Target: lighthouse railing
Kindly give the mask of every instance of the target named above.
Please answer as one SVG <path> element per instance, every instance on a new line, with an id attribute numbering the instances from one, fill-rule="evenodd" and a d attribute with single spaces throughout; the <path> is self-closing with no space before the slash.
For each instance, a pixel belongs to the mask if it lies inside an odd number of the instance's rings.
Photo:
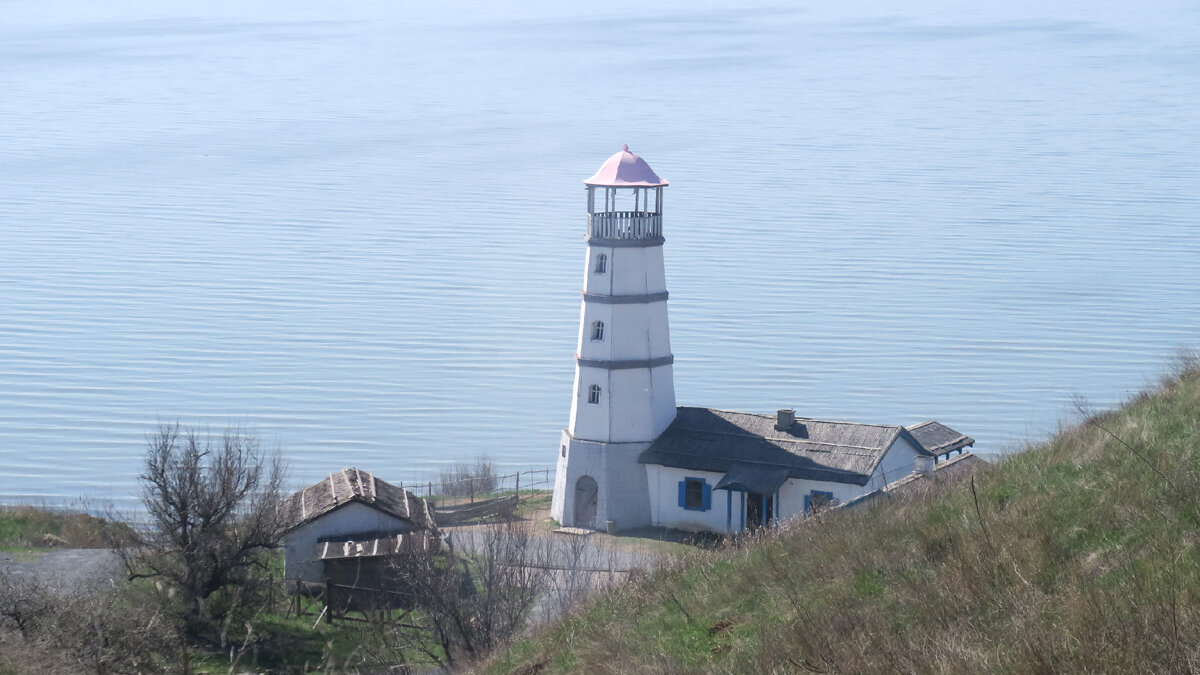
<path id="1" fill-rule="evenodd" d="M 612 239 L 648 239 L 662 236 L 662 218 L 661 214 L 632 211 L 616 211 L 588 214 L 588 237 Z"/>

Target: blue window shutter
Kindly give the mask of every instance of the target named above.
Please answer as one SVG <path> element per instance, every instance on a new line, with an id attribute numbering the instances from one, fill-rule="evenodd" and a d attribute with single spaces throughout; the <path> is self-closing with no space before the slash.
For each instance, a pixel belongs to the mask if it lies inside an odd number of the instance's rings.
<path id="1" fill-rule="evenodd" d="M 711 509 L 711 498 L 712 486 L 705 481 L 703 484 L 702 503 L 702 509 L 700 510 L 706 511 Z"/>
<path id="2" fill-rule="evenodd" d="M 804 495 L 804 511 L 806 515 L 811 513 L 811 502 L 812 500 L 811 495 Z"/>
<path id="3" fill-rule="evenodd" d="M 680 508 L 686 508 L 686 480 L 679 482 L 678 487 L 678 504 Z"/>

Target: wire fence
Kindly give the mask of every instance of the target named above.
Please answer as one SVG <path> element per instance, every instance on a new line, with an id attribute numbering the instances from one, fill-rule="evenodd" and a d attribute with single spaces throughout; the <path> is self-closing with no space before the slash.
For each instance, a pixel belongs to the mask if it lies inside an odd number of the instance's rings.
<path id="1" fill-rule="evenodd" d="M 516 471 L 508 474 L 498 475 L 493 473 L 464 476 L 455 480 L 428 481 L 423 483 L 402 483 L 401 486 L 418 496 L 429 499 L 435 503 L 467 503 L 535 490 L 553 489 L 555 469 L 548 468 Z"/>

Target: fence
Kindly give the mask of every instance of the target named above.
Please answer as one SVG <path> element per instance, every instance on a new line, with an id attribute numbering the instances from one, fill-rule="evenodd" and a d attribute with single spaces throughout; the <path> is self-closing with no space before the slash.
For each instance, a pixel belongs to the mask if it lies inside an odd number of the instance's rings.
<path id="1" fill-rule="evenodd" d="M 431 499 L 435 504 L 473 502 L 479 499 L 487 499 L 500 497 L 528 490 L 545 490 L 553 488 L 554 470 L 549 468 L 524 470 L 502 475 L 489 474 L 467 476 L 457 480 L 419 483 L 403 483 L 402 486 L 416 495 Z"/>

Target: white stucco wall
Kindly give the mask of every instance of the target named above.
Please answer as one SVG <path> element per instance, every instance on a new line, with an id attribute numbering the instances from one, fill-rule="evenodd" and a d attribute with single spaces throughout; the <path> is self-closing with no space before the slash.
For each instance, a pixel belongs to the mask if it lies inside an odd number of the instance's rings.
<path id="1" fill-rule="evenodd" d="M 781 522 L 797 516 L 804 515 L 804 507 L 805 497 L 815 491 L 828 492 L 832 493 L 835 500 L 842 502 L 870 491 L 869 487 L 850 484 L 821 481 L 790 479 L 779 488 L 779 507 L 777 511 L 777 516 Z"/>
<path id="2" fill-rule="evenodd" d="M 584 278 L 584 290 L 590 293 L 597 293 L 619 295 L 636 295 L 662 292 L 666 290 L 663 246 L 651 246 L 649 247 L 589 247 L 586 254 L 587 266 Z M 606 273 L 596 273 L 596 257 L 601 254 L 608 256 Z"/>
<path id="3" fill-rule="evenodd" d="M 576 526 L 574 501 L 576 485 L 582 476 L 590 476 L 597 484 L 598 493 L 596 519 L 592 527 L 603 530 L 607 519 L 617 520 L 619 528 L 643 527 L 650 524 L 650 491 L 647 484 L 645 467 L 636 461 L 642 451 L 649 447 L 649 442 L 627 443 L 603 443 L 574 438 L 565 429 L 561 436 L 552 501 L 551 516 L 565 526 Z M 565 445 L 568 449 L 565 458 L 560 450 Z"/>
<path id="4" fill-rule="evenodd" d="M 906 440 L 900 436 L 893 444 L 873 474 L 870 483 L 863 491 L 864 493 L 880 488 L 913 472 L 915 459 L 918 454 L 917 450 Z"/>
<path id="5" fill-rule="evenodd" d="M 594 302 L 582 302 L 580 329 L 577 337 L 576 352 L 585 359 L 618 360 L 650 359 L 670 355 L 671 351 L 666 300 L 649 303 L 617 304 L 606 304 Z M 599 340 L 594 339 L 596 321 L 604 322 L 603 338 Z"/>
<path id="6" fill-rule="evenodd" d="M 285 577 L 293 580 L 297 579 L 317 583 L 323 582 L 323 563 L 316 558 L 315 551 L 318 540 L 380 532 L 394 533 L 411 531 L 411 522 L 390 515 L 357 501 L 344 505 L 288 533 L 284 538 L 285 558 Z"/>
<path id="7" fill-rule="evenodd" d="M 727 519 L 728 491 L 712 489 L 709 511 L 686 510 L 678 505 L 678 484 L 686 478 L 703 478 L 709 486 L 714 486 L 724 477 L 722 473 L 695 471 L 657 465 L 646 465 L 648 481 L 651 491 L 651 521 L 656 526 L 696 532 L 703 531 L 726 532 Z M 734 493 L 732 522 L 735 532 L 741 521 L 741 511 L 742 505 L 737 493 Z"/>
<path id="8" fill-rule="evenodd" d="M 601 442 L 638 442 L 654 440 L 670 424 L 676 413 L 673 383 L 673 365 L 667 364 L 648 369 L 640 368 L 609 370 L 603 368 L 580 366 L 576 369 L 574 398 L 568 430 L 572 437 Z M 598 403 L 589 403 L 590 386 L 597 383 L 602 389 Z"/>

